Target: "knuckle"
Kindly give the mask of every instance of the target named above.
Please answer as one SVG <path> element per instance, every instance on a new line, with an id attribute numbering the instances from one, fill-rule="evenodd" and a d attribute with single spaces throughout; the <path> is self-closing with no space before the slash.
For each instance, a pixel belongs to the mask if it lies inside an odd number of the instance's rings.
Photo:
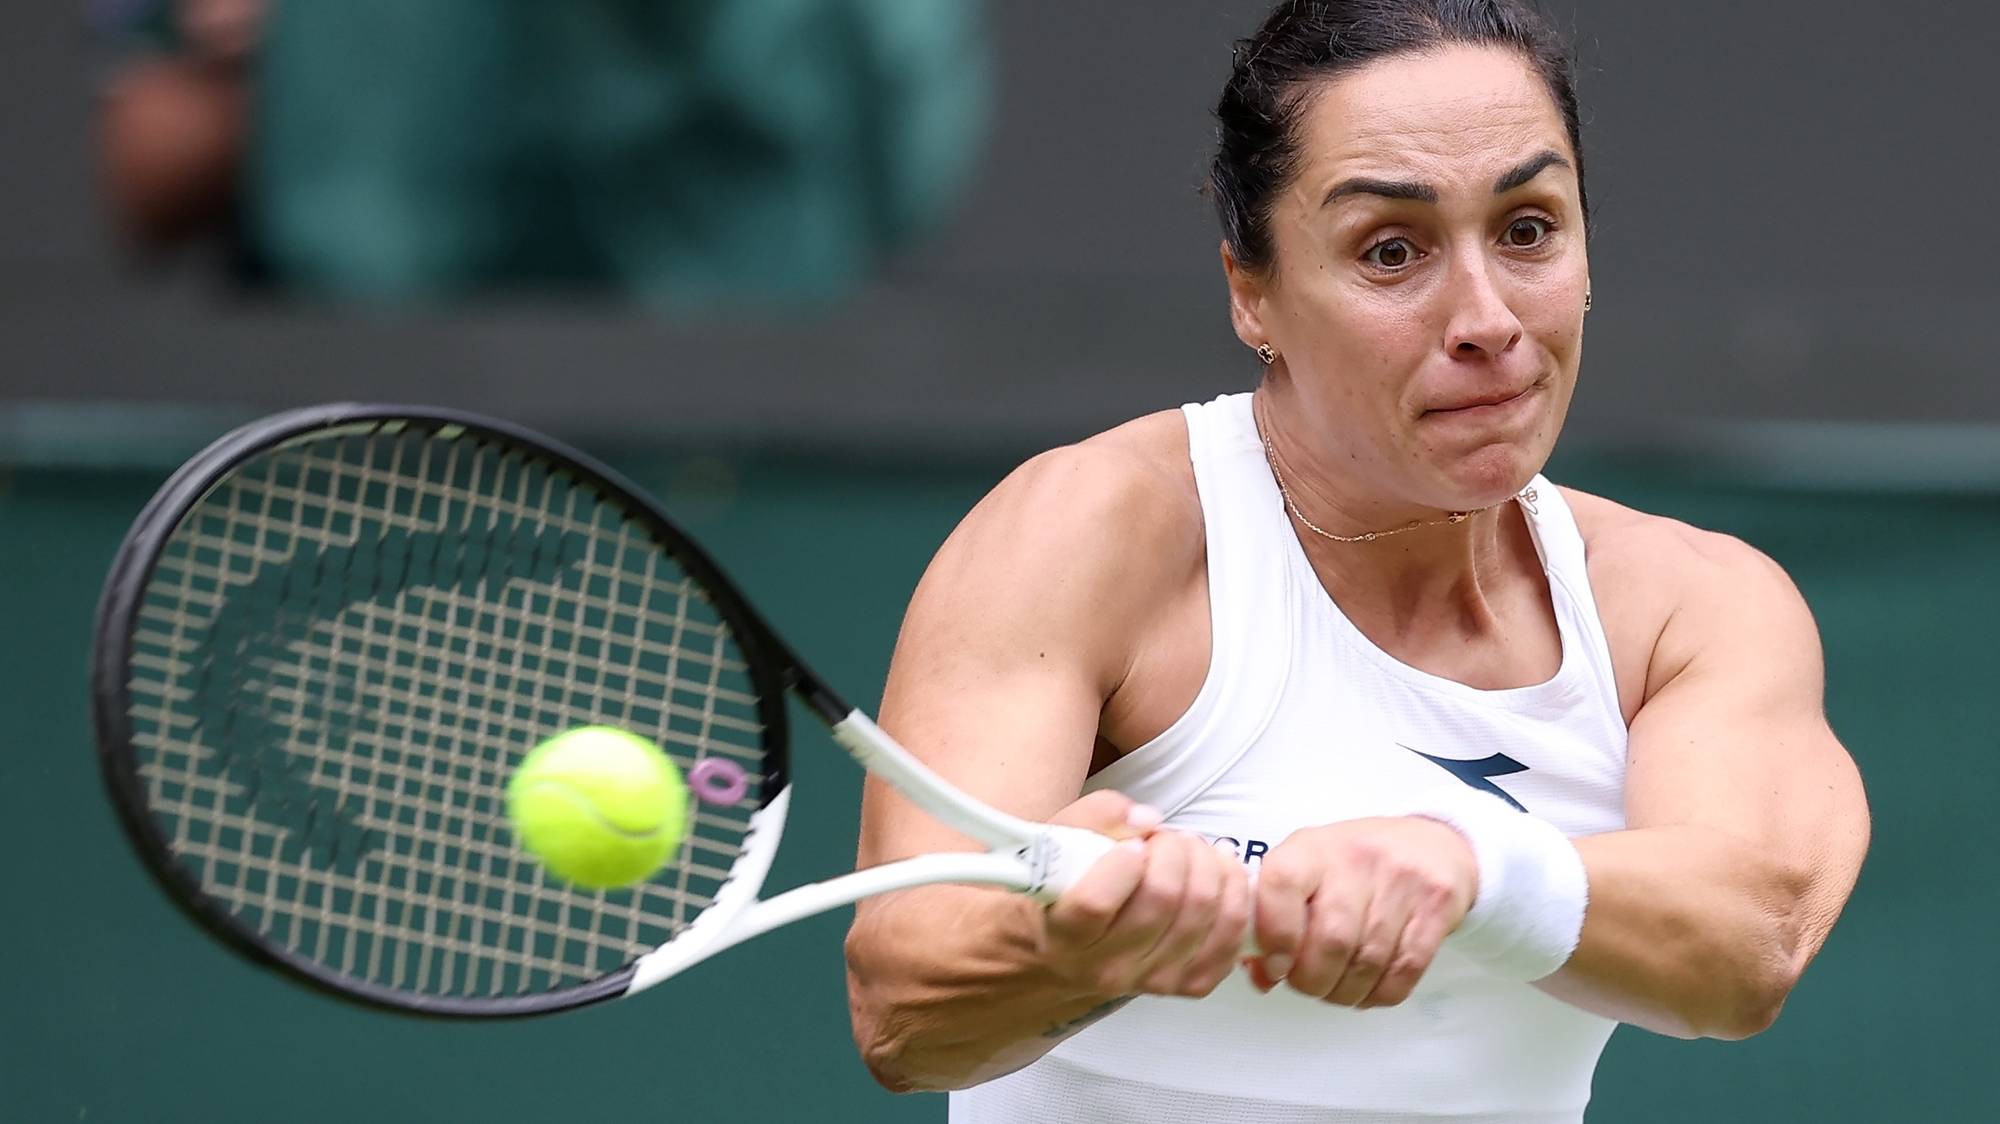
<path id="1" fill-rule="evenodd" d="M 1044 914 L 1041 935 L 1043 943 L 1047 946 L 1059 948 L 1067 946 L 1077 938 L 1077 931 L 1081 926 L 1074 917 L 1067 917 L 1052 910 Z"/>
<path id="2" fill-rule="evenodd" d="M 1215 922 L 1217 927 L 1230 932 L 1234 932 L 1247 926 L 1250 918 L 1250 909 L 1248 904 L 1239 897 L 1235 898 L 1226 897 L 1217 906 Z"/>
<path id="3" fill-rule="evenodd" d="M 1364 944 L 1355 950 L 1352 957 L 1350 970 L 1355 973 L 1369 977 L 1379 977 L 1387 968 L 1390 958 L 1389 954 L 1381 948 Z"/>
<path id="4" fill-rule="evenodd" d="M 1134 891 L 1129 904 L 1134 916 L 1152 921 L 1160 921 L 1169 917 L 1175 912 L 1181 897 L 1179 888 L 1157 878 L 1149 877 Z"/>
<path id="5" fill-rule="evenodd" d="M 1371 836 L 1359 835 L 1343 839 L 1339 849 L 1344 860 L 1350 864 L 1362 867 L 1380 866 L 1393 861 L 1382 841 Z"/>
<path id="6" fill-rule="evenodd" d="M 1184 946 L 1184 955 L 1192 955 L 1203 946 L 1214 929 L 1214 913 L 1203 913 L 1190 909 L 1184 909 L 1176 918 L 1169 935 L 1173 942 Z"/>
<path id="7" fill-rule="evenodd" d="M 1429 966 L 1429 957 L 1411 955 L 1402 955 L 1391 961 L 1384 976 L 1393 981 L 1406 991 L 1420 979 Z"/>
<path id="8" fill-rule="evenodd" d="M 1179 997 L 1203 999 L 1213 992 L 1223 978 L 1221 974 L 1212 972 L 1204 972 L 1184 979 L 1178 992 Z"/>
<path id="9" fill-rule="evenodd" d="M 1413 966 L 1407 961 L 1399 958 L 1390 967 L 1379 982 L 1370 1000 L 1370 1006 L 1397 1006 L 1409 998 L 1422 974 L 1422 968 Z"/>
<path id="10" fill-rule="evenodd" d="M 1294 931 L 1286 930 L 1274 930 L 1259 926 L 1256 936 L 1257 951 L 1263 956 L 1284 955 L 1296 958 L 1303 945 L 1302 935 Z"/>
<path id="11" fill-rule="evenodd" d="M 1385 882 L 1411 888 L 1419 887 L 1427 883 L 1426 873 L 1419 865 L 1403 855 L 1386 854 L 1379 857 L 1377 861 L 1377 869 Z"/>
<path id="12" fill-rule="evenodd" d="M 1047 925 L 1050 930 L 1069 934 L 1079 930 L 1101 927 L 1110 923 L 1119 910 L 1117 904 L 1098 895 L 1087 893 L 1072 893 L 1060 901 L 1047 915 Z"/>
<path id="13" fill-rule="evenodd" d="M 1315 947 L 1345 956 L 1353 952 L 1356 942 L 1345 917 L 1330 911 L 1316 911 L 1309 920 L 1306 937 Z"/>
<path id="14" fill-rule="evenodd" d="M 1301 895 L 1309 884 L 1299 862 L 1274 851 L 1263 858 L 1259 871 L 1259 887 L 1290 896 Z"/>
<path id="15" fill-rule="evenodd" d="M 1217 915 L 1223 906 L 1222 886 L 1211 883 L 1195 883 L 1188 887 L 1182 900 L 1183 911 L 1205 916 Z"/>
<path id="16" fill-rule="evenodd" d="M 1131 993 L 1137 984 L 1138 973 L 1132 964 L 1123 960 L 1101 963 L 1089 978 L 1101 995 L 1119 996 Z"/>
<path id="17" fill-rule="evenodd" d="M 1330 933 L 1328 934 L 1315 934 L 1311 943 L 1319 955 L 1332 962 L 1351 963 L 1356 953 L 1353 943 L 1342 934 Z"/>
<path id="18" fill-rule="evenodd" d="M 1318 973 L 1300 973 L 1296 972 L 1285 981 L 1295 991 L 1314 1000 L 1326 1000 L 1333 990 L 1336 980 L 1324 974 Z"/>

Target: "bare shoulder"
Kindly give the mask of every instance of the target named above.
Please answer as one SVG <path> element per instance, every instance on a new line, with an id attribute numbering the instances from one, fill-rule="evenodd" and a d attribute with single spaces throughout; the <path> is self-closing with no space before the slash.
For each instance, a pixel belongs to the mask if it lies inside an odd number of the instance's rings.
<path id="1" fill-rule="evenodd" d="M 1150 415 L 1085 440 L 1039 454 L 1015 469 L 972 509 L 938 551 L 914 596 L 904 632 L 935 632 L 960 648 L 984 648 L 1000 659 L 1011 653 L 1055 660 L 1059 651 L 1079 661 L 1106 691 L 1121 679 L 1148 618 L 1199 574 L 1205 556 L 1201 514 L 1188 457 L 1185 425 L 1176 413 Z"/>
<path id="2" fill-rule="evenodd" d="M 1563 493 L 1574 513 L 1585 542 L 1593 582 L 1602 574 L 1615 590 L 1634 585 L 1665 592 L 1706 596 L 1725 595 L 1728 589 L 1741 589 L 1753 599 L 1793 591 L 1788 576 L 1768 555 L 1733 535 L 1703 529 L 1674 518 L 1646 513 L 1590 493 L 1564 488 Z"/>
<path id="3" fill-rule="evenodd" d="M 1171 566 L 1194 559 L 1202 545 L 1200 508 L 1189 458 L 1185 424 L 1176 411 L 1147 415 L 1082 441 L 1039 454 L 1012 471 L 969 515 L 959 530 L 980 533 L 990 525 L 1001 526 L 1025 544 L 1118 558 L 1124 568 L 1141 570 L 1149 557 Z"/>
<path id="4" fill-rule="evenodd" d="M 1760 632 L 1772 643 L 1811 647 L 1817 664 L 1817 633 L 1803 598 L 1786 572 L 1768 555 L 1733 535 L 1700 528 L 1681 520 L 1644 512 L 1589 493 L 1563 488 L 1585 543 L 1592 588 L 1624 681 L 1627 668 L 1641 675 L 1632 685 L 1644 684 L 1643 699 L 1677 675 L 1703 647 L 1731 642 L 1748 632 Z"/>
<path id="5" fill-rule="evenodd" d="M 1200 525 L 1200 516 L 1185 420 L 1178 410 L 1147 414 L 1075 444 L 1052 450 L 1023 466 L 1024 470 L 1060 467 L 1086 475 L 1094 485 L 1105 489 L 1109 498 L 1153 501 L 1130 513 L 1140 521 L 1170 525 L 1170 529 L 1186 530 Z"/>

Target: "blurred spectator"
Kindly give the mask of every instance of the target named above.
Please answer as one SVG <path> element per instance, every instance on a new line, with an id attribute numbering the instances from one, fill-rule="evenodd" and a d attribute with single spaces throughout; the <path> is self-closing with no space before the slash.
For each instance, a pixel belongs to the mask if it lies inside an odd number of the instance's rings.
<path id="1" fill-rule="evenodd" d="M 101 140 L 110 203 L 124 233 L 143 246 L 168 246 L 223 223 L 234 210 L 248 115 L 248 64 L 263 15 L 263 0 L 179 0 L 178 4 L 102 2 L 95 13 L 100 28 L 125 32 L 139 45 L 108 87 L 101 122 Z"/>
<path id="2" fill-rule="evenodd" d="M 103 106 L 102 137 L 109 198 L 121 228 L 139 245 L 158 248 L 218 235 L 237 248 L 238 275 L 290 289 L 354 297 L 447 297 L 494 290 L 608 287 L 655 299 L 820 298 L 837 292 L 935 221 L 967 176 L 986 121 L 990 64 L 973 0 L 151 0 L 104 0 L 114 25 L 142 46 L 117 71 Z"/>

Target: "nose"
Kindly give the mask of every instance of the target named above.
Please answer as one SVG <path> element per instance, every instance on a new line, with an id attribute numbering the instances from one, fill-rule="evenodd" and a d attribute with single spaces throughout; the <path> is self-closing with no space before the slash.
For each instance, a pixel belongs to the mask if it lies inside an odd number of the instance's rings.
<path id="1" fill-rule="evenodd" d="M 1521 323 L 1509 305 L 1488 263 L 1482 255 L 1476 255 L 1455 270 L 1448 295 L 1451 313 L 1447 328 L 1446 348 L 1455 358 L 1470 359 L 1499 356 L 1520 341 L 1523 331 Z"/>

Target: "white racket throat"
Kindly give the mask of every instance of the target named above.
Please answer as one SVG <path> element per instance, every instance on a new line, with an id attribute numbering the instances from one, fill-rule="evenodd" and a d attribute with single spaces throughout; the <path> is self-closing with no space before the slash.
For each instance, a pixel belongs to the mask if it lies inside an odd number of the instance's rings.
<path id="1" fill-rule="evenodd" d="M 433 1017 L 518 1017 L 585 1006 L 647 988 L 762 932 L 869 896 L 936 882 L 996 886 L 1051 902 L 1111 849 L 1112 841 L 1081 829 L 1033 823 L 992 808 L 948 783 L 839 697 L 760 616 L 709 554 L 633 483 L 579 451 L 503 420 L 415 405 L 333 403 L 270 415 L 223 435 L 181 466 L 139 513 L 111 563 L 93 630 L 91 692 L 99 762 L 121 826 L 159 885 L 203 927 L 240 954 L 341 999 Z M 526 849 L 508 810 L 510 779 L 534 747 L 570 729 L 610 724 L 654 743 L 686 773 L 692 800 L 681 846 L 644 881 L 609 888 L 565 878 Z M 760 898 L 776 857 L 790 800 L 788 699 L 803 705 L 858 762 L 975 847 L 913 857 Z"/>
<path id="2" fill-rule="evenodd" d="M 989 846 L 988 852 L 937 853 L 892 862 L 822 882 L 801 886 L 766 900 L 757 900 L 778 849 L 792 790 L 788 785 L 752 816 L 747 838 L 714 902 L 677 937 L 636 962 L 628 994 L 649 988 L 716 954 L 777 927 L 878 894 L 940 883 L 984 885 L 1025 893 L 1043 902 L 1053 901 L 1116 844 L 1108 837 L 1083 829 L 1034 822 L 1005 814 L 979 801 L 944 780 L 857 709 L 831 728 L 835 740 L 869 771 L 889 783 L 939 821 Z"/>

